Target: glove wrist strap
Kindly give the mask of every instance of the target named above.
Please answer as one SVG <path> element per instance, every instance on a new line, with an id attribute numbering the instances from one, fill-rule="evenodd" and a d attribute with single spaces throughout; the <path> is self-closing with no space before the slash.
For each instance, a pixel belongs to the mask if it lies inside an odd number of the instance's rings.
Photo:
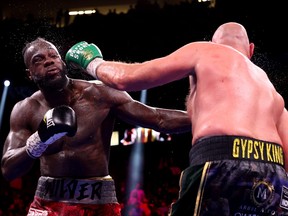
<path id="1" fill-rule="evenodd" d="M 88 65 L 86 69 L 88 73 L 89 74 L 93 77 L 98 80 L 97 71 L 97 69 L 100 65 L 101 64 L 105 61 L 104 60 L 100 58 L 95 58 L 95 59 L 91 61 Z"/>
<path id="2" fill-rule="evenodd" d="M 34 159 L 39 158 L 46 149 L 48 145 L 42 142 L 39 136 L 38 131 L 37 131 L 29 137 L 26 142 L 26 151 L 29 156 Z"/>

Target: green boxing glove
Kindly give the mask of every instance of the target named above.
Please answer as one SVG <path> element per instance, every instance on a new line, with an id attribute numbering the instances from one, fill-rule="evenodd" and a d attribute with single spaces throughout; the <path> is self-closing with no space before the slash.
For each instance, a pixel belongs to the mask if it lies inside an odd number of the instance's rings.
<path id="1" fill-rule="evenodd" d="M 97 67 L 104 61 L 103 58 L 102 54 L 99 48 L 94 44 L 93 43 L 89 44 L 85 41 L 83 41 L 76 44 L 69 49 L 65 56 L 65 59 L 66 63 L 74 68 L 78 68 L 85 69 L 84 71 L 91 75 L 97 79 L 96 72 Z"/>

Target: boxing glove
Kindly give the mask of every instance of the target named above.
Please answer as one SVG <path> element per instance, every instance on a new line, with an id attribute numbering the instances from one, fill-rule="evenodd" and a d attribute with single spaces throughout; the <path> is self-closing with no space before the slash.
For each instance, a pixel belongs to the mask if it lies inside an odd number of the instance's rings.
<path id="1" fill-rule="evenodd" d="M 76 68 L 85 69 L 85 73 L 86 72 L 91 75 L 95 78 L 97 79 L 96 72 L 96 70 L 99 65 L 99 64 L 103 62 L 103 57 L 101 52 L 99 48 L 94 44 L 93 43 L 89 44 L 87 42 L 83 41 L 76 44 L 69 49 L 65 56 L 65 60 L 68 65 L 75 69 Z"/>
<path id="2" fill-rule="evenodd" d="M 26 146 L 26 151 L 31 158 L 37 158 L 41 156 L 48 146 L 53 143 L 57 140 L 66 135 L 71 137 L 75 135 L 77 130 L 77 121 L 75 113 L 72 108 L 68 106 L 63 105 L 51 109 L 46 112 L 43 118 L 38 127 L 38 130 L 27 139 Z"/>

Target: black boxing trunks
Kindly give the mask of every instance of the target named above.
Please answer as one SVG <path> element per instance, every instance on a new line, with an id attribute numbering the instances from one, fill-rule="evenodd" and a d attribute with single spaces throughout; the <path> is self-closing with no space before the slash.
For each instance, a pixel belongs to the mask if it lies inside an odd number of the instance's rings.
<path id="1" fill-rule="evenodd" d="M 181 173 L 180 182 L 179 199 L 171 205 L 170 216 L 269 216 L 267 215 L 280 216 L 288 215 L 288 179 L 284 167 L 284 153 L 282 147 L 278 144 L 246 137 L 236 136 L 217 136 L 200 139 L 192 146 L 190 153 L 190 166 Z"/>
<path id="2" fill-rule="evenodd" d="M 34 199 L 30 206 L 27 216 L 121 216 L 121 207 L 117 200 L 116 195 L 115 187 L 113 179 L 109 176 L 101 178 L 85 179 L 54 178 L 53 178 L 41 176 L 39 179 Z"/>

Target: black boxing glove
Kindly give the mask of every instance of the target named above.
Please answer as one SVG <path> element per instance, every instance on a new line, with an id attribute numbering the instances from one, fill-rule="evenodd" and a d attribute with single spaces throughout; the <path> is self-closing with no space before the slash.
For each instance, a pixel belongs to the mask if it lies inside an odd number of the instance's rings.
<path id="1" fill-rule="evenodd" d="M 77 121 L 75 113 L 72 108 L 68 106 L 63 105 L 51 109 L 46 112 L 43 119 L 40 123 L 37 131 L 28 138 L 26 142 L 26 151 L 31 158 L 37 158 L 41 156 L 48 146 L 56 141 L 66 135 L 71 137 L 75 135 L 77 130 Z"/>

